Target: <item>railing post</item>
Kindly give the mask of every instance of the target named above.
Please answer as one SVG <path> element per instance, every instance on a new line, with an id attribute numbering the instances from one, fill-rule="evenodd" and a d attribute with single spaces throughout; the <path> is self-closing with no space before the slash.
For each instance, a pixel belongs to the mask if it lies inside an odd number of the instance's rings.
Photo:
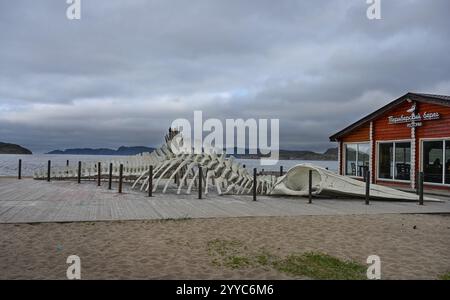
<path id="1" fill-rule="evenodd" d="M 119 173 L 119 182 L 118 193 L 122 193 L 123 176 L 123 164 L 120 164 Z"/>
<path id="2" fill-rule="evenodd" d="M 101 186 L 101 174 L 102 176 L 101 167 L 101 162 L 98 162 L 98 167 L 97 165 L 98 172 L 97 185 L 100 186 Z"/>
<path id="3" fill-rule="evenodd" d="M 253 201 L 256 201 L 257 200 L 256 196 L 257 192 L 257 168 L 254 168 L 253 171 Z"/>
<path id="4" fill-rule="evenodd" d="M 47 175 L 47 181 L 50 182 L 51 178 L 50 180 L 51 176 L 51 160 L 48 160 L 48 164 Z"/>
<path id="5" fill-rule="evenodd" d="M 283 166 L 280 166 L 280 177 L 283 176 Z"/>
<path id="6" fill-rule="evenodd" d="M 21 180 L 22 178 L 22 161 L 23 160 L 19 159 L 18 166 L 18 179 Z"/>
<path id="7" fill-rule="evenodd" d="M 113 167 L 113 163 L 110 163 L 109 168 L 109 173 L 108 188 L 110 191 L 112 188 L 112 179 Z"/>
<path id="8" fill-rule="evenodd" d="M 81 170 L 82 164 L 80 160 L 78 163 L 78 184 L 82 183 L 81 182 Z"/>
<path id="9" fill-rule="evenodd" d="M 151 197 L 152 197 L 153 181 L 153 165 L 150 165 L 149 172 L 149 185 L 148 196 Z"/>
<path id="10" fill-rule="evenodd" d="M 309 202 L 307 203 L 312 204 L 312 170 L 309 170 L 309 183 L 308 187 L 309 186 L 308 190 L 309 198 Z"/>
<path id="11" fill-rule="evenodd" d="M 419 174 L 419 205 L 424 205 L 424 174 L 425 173 L 421 172 Z"/>
<path id="12" fill-rule="evenodd" d="M 199 174 L 199 178 L 198 195 L 198 199 L 202 199 L 202 168 L 199 164 L 198 168 Z"/>
<path id="13" fill-rule="evenodd" d="M 420 174 L 419 170 L 417 170 L 415 178 L 415 182 L 416 194 L 419 195 L 420 193 L 420 186 L 419 188 L 420 184 Z"/>
<path id="14" fill-rule="evenodd" d="M 367 205 L 371 204 L 370 203 L 370 172 L 368 169 L 365 173 L 366 184 L 365 203 Z"/>

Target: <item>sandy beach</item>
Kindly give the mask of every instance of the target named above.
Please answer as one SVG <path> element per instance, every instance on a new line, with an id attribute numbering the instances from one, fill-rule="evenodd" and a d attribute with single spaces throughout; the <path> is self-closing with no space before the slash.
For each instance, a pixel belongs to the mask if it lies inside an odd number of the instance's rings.
<path id="1" fill-rule="evenodd" d="M 66 279 L 66 260 L 69 255 L 78 255 L 81 259 L 81 279 L 280 279 L 303 278 L 278 271 L 273 268 L 259 265 L 252 265 L 234 268 L 215 263 L 215 258 L 209 248 L 212 242 L 216 241 L 234 244 L 242 255 L 264 252 L 280 257 L 312 251 L 328 254 L 344 260 L 351 260 L 364 265 L 368 256 L 374 254 L 382 259 L 382 279 L 436 279 L 441 275 L 450 271 L 450 215 L 361 215 L 357 216 L 317 216 L 190 219 L 151 221 L 130 221 L 18 224 L 0 224 L 0 279 Z"/>

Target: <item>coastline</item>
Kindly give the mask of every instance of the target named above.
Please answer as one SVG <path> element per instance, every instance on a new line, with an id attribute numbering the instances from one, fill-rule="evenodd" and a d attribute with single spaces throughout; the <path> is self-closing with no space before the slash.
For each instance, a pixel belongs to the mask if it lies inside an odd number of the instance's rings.
<path id="1" fill-rule="evenodd" d="M 46 169 L 48 160 L 52 160 L 52 167 L 65 167 L 68 159 L 71 167 L 79 161 L 86 162 L 92 162 L 116 160 L 120 160 L 127 156 L 94 155 L 79 155 L 45 154 L 21 155 L 9 155 L 0 155 L 0 177 L 5 176 L 9 176 L 13 177 L 17 175 L 18 160 L 22 158 L 22 176 L 33 176 L 34 171 Z M 237 161 L 250 167 L 256 167 L 261 170 L 263 169 L 267 171 L 279 171 L 281 164 L 284 168 L 284 171 L 293 166 L 300 163 L 311 163 L 323 167 L 327 167 L 331 170 L 337 170 L 338 161 L 329 161 L 283 160 L 279 160 L 277 164 L 272 166 L 261 166 L 259 163 L 259 159 L 242 159 L 236 158 Z"/>

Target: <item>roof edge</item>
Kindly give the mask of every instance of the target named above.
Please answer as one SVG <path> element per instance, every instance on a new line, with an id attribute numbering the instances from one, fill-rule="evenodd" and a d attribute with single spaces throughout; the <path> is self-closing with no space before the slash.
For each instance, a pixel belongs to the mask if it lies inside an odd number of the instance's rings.
<path id="1" fill-rule="evenodd" d="M 415 93 L 409 92 L 404 95 L 392 101 L 375 111 L 355 122 L 346 127 L 340 131 L 329 137 L 330 141 L 335 142 L 341 137 L 351 131 L 357 128 L 374 119 L 387 111 L 392 108 L 398 105 L 408 98 L 414 101 L 430 103 L 441 105 L 450 106 L 450 96 L 446 96 L 427 94 Z"/>

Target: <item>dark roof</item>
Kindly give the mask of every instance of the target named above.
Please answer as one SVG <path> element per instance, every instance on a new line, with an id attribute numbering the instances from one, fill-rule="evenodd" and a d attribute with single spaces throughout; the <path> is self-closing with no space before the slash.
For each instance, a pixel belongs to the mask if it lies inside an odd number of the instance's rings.
<path id="1" fill-rule="evenodd" d="M 330 137 L 330 141 L 335 141 L 344 135 L 361 126 L 375 119 L 379 116 L 388 111 L 394 107 L 400 104 L 407 99 L 414 101 L 442 105 L 446 106 L 450 106 L 450 96 L 429 94 L 419 93 L 407 93 L 401 97 L 391 102 L 379 109 L 356 122 L 352 124 L 340 131 Z"/>

